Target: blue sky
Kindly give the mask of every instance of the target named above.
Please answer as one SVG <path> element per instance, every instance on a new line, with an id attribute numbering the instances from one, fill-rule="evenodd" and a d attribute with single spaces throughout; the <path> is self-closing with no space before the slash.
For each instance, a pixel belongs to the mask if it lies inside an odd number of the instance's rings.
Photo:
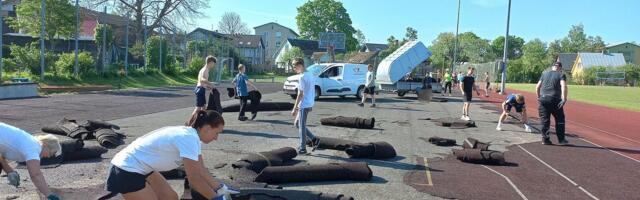
<path id="1" fill-rule="evenodd" d="M 607 44 L 613 44 L 630 41 L 640 42 L 640 0 L 512 0 L 510 35 L 516 35 L 522 37 L 527 41 L 537 38 L 547 42 L 564 37 L 572 25 L 582 23 L 588 35 L 600 35 Z M 354 27 L 363 31 L 370 43 L 386 43 L 386 38 L 393 34 L 396 38 L 403 38 L 406 27 L 411 26 L 418 30 L 419 40 L 429 44 L 441 32 L 455 32 L 457 0 L 341 0 L 350 15 Z M 217 24 L 223 12 L 237 12 L 250 29 L 256 26 L 273 21 L 289 27 L 297 31 L 295 18 L 298 7 L 308 0 L 210 0 L 210 7 L 203 12 L 208 16 L 196 21 L 196 26 L 209 29 L 217 28 Z M 460 22 L 460 32 L 472 31 L 485 39 L 492 39 L 505 34 L 506 17 L 508 0 L 462 0 Z M 189 31 L 195 28 L 190 26 Z"/>

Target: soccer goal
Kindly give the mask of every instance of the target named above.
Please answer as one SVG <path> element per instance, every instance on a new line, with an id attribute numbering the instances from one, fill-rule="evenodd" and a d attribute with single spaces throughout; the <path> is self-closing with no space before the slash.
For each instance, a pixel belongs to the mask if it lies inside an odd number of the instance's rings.
<path id="1" fill-rule="evenodd" d="M 607 71 L 605 72 L 597 72 L 596 75 L 596 84 L 603 85 L 624 85 L 625 83 L 625 72 L 617 71 Z"/>

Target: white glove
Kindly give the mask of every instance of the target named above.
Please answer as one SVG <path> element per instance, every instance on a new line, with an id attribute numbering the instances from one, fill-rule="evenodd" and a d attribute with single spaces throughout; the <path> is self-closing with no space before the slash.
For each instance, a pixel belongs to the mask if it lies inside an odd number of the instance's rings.
<path id="1" fill-rule="evenodd" d="M 524 125 L 525 131 L 530 133 L 533 132 L 530 126 L 526 124 Z"/>
<path id="2" fill-rule="evenodd" d="M 15 171 L 13 171 L 8 173 L 7 172 L 7 177 L 9 181 L 9 184 L 14 186 L 17 187 L 20 185 L 20 178 L 19 174 Z"/>
<path id="3" fill-rule="evenodd" d="M 221 184 L 221 187 L 215 192 L 220 195 L 232 194 L 236 194 L 240 193 L 240 190 L 226 185 L 227 184 Z"/>

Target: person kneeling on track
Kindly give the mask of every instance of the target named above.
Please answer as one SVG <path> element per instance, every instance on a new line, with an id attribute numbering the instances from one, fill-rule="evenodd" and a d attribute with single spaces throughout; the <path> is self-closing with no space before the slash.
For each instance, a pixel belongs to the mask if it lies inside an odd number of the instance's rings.
<path id="1" fill-rule="evenodd" d="M 239 191 L 231 188 L 218 181 L 214 180 L 205 166 L 201 152 L 201 142 L 207 144 L 217 139 L 224 126 L 224 120 L 220 114 L 214 111 L 201 111 L 195 112 L 194 120 L 187 126 L 171 126 L 160 128 L 140 137 L 114 156 L 111 162 L 112 166 L 107 179 L 106 189 L 112 193 L 121 193 L 125 200 L 150 199 L 178 199 L 178 195 L 159 172 L 175 169 L 183 165 L 192 188 L 202 195 L 209 199 L 220 200 L 226 200 L 225 194 L 239 193 Z"/>
<path id="2" fill-rule="evenodd" d="M 532 132 L 532 131 L 531 127 L 526 123 L 528 122 L 525 104 L 525 99 L 523 95 L 519 94 L 510 94 L 507 98 L 502 104 L 502 109 L 503 111 L 499 119 L 498 124 L 496 128 L 496 130 L 501 131 L 502 129 L 501 127 L 502 123 L 507 117 L 511 111 L 512 108 L 515 108 L 516 112 L 520 113 L 521 115 L 521 120 L 524 124 L 525 131 L 528 132 Z"/>
<path id="3" fill-rule="evenodd" d="M 3 169 L 6 173 L 9 184 L 18 187 L 20 184 L 21 179 L 18 173 L 8 165 L 8 160 L 20 162 L 26 162 L 26 166 L 33 183 L 40 193 L 46 196 L 47 200 L 58 200 L 61 198 L 52 192 L 47 184 L 40 167 L 40 159 L 51 157 L 60 156 L 62 152 L 60 144 L 57 138 L 51 134 L 33 136 L 25 131 L 16 127 L 0 122 L 0 174 Z"/>

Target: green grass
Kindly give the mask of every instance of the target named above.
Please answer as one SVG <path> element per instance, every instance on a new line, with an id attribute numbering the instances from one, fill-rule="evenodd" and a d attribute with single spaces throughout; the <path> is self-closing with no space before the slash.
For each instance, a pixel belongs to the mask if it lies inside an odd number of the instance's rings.
<path id="1" fill-rule="evenodd" d="M 635 111 L 640 111 L 640 87 L 628 87 L 606 86 L 594 86 L 568 85 L 568 95 L 569 100 L 573 100 L 583 102 L 614 108 Z M 535 93 L 535 84 L 514 84 L 510 83 L 506 86 L 513 89 Z"/>

